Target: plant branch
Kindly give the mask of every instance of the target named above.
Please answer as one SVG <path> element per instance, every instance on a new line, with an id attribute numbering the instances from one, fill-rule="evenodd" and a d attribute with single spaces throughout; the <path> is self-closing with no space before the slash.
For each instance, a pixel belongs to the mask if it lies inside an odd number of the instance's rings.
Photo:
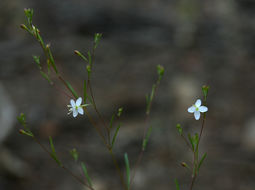
<path id="1" fill-rule="evenodd" d="M 81 184 L 85 186 L 91 190 L 93 190 L 95 189 L 90 186 L 79 177 L 76 175 L 70 170 L 63 165 L 61 167 L 68 173 L 76 180 Z M 49 152 L 47 148 L 42 144 L 41 144 L 39 140 L 33 136 L 33 140 L 47 153 L 50 157 L 52 157 L 51 152 Z"/>

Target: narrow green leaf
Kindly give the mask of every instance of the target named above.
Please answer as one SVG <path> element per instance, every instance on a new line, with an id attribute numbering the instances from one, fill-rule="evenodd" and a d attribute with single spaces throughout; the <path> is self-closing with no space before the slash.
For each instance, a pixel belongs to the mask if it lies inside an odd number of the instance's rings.
<path id="1" fill-rule="evenodd" d="M 115 143 L 118 132 L 121 126 L 121 124 L 119 124 L 116 129 L 113 137 L 112 141 L 111 145 L 112 144 L 111 148 L 113 148 L 114 144 Z"/>
<path id="2" fill-rule="evenodd" d="M 130 186 L 130 167 L 128 158 L 128 154 L 126 152 L 124 155 L 126 169 L 127 183 L 127 189 L 129 190 Z"/>
<path id="3" fill-rule="evenodd" d="M 199 170 L 201 166 L 203 163 L 203 162 L 205 159 L 207 155 L 207 153 L 204 153 L 200 161 L 199 162 L 198 169 L 197 169 L 199 173 Z"/>
<path id="4" fill-rule="evenodd" d="M 111 129 L 113 125 L 113 120 L 114 122 L 115 115 L 113 114 L 110 121 L 109 128 Z"/>
<path id="5" fill-rule="evenodd" d="M 195 134 L 193 138 L 193 142 L 196 148 L 198 145 L 199 137 L 198 133 L 195 133 Z"/>
<path id="6" fill-rule="evenodd" d="M 53 57 L 52 53 L 50 49 L 50 45 L 48 43 L 46 46 L 46 49 L 48 53 L 49 58 L 51 65 L 53 68 L 56 74 L 58 74 L 58 71 L 56 67 L 55 61 Z"/>
<path id="7" fill-rule="evenodd" d="M 37 39 L 40 43 L 43 49 L 45 50 L 46 48 L 45 44 L 41 36 L 37 30 Z"/>
<path id="8" fill-rule="evenodd" d="M 35 61 L 38 66 L 38 67 L 41 71 L 42 67 L 40 63 L 40 57 L 38 56 L 33 56 L 34 61 Z"/>
<path id="9" fill-rule="evenodd" d="M 179 184 L 177 179 L 173 180 L 175 181 L 176 189 L 176 190 L 180 190 Z"/>
<path id="10" fill-rule="evenodd" d="M 76 92 L 68 81 L 65 81 L 68 87 L 68 88 L 75 97 L 76 98 L 78 98 L 78 96 Z"/>
<path id="11" fill-rule="evenodd" d="M 87 171 L 87 169 L 84 163 L 82 161 L 81 163 L 82 169 L 88 183 L 90 187 L 92 187 L 92 183 Z"/>
<path id="12" fill-rule="evenodd" d="M 194 146 L 195 148 L 194 144 L 193 139 L 190 134 L 188 134 L 188 138 L 190 142 L 190 144 L 192 145 L 192 149 L 194 152 Z"/>
<path id="13" fill-rule="evenodd" d="M 152 127 L 150 126 L 147 132 L 145 139 L 143 140 L 142 149 L 144 152 L 148 143 L 148 141 L 152 131 Z"/>
<path id="14" fill-rule="evenodd" d="M 55 160 L 57 164 L 61 167 L 63 166 L 59 159 L 58 160 L 57 156 L 51 153 L 51 157 Z"/>
<path id="15" fill-rule="evenodd" d="M 49 140 L 52 153 L 55 154 L 56 154 L 55 149 L 52 138 L 50 137 L 52 136 L 49 136 Z"/>
<path id="16" fill-rule="evenodd" d="M 50 137 L 52 136 L 49 136 L 49 140 L 51 149 L 51 157 L 55 160 L 58 165 L 62 167 L 62 163 L 60 161 L 57 157 L 55 149 L 52 138 Z"/>
<path id="17" fill-rule="evenodd" d="M 79 155 L 76 149 L 74 148 L 70 150 L 70 153 L 75 161 L 77 162 L 78 160 Z"/>
<path id="18" fill-rule="evenodd" d="M 204 97 L 205 102 L 206 101 L 208 93 L 209 87 L 210 86 L 204 85 L 203 84 L 202 89 Z"/>
<path id="19" fill-rule="evenodd" d="M 42 71 L 40 71 L 40 73 L 52 86 L 53 84 L 53 83 L 47 74 Z"/>

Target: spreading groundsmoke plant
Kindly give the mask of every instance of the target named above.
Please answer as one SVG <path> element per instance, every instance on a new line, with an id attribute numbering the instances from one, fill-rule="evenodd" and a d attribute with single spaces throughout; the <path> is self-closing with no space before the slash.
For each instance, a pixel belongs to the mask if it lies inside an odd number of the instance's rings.
<path id="1" fill-rule="evenodd" d="M 67 104 L 67 115 L 71 116 L 73 120 L 79 117 L 87 117 L 91 125 L 99 136 L 110 156 L 114 165 L 120 181 L 122 185 L 122 190 L 128 190 L 132 189 L 132 185 L 135 177 L 137 168 L 141 162 L 147 146 L 149 138 L 151 134 L 152 128 L 149 123 L 149 118 L 154 97 L 158 87 L 164 74 L 164 68 L 160 65 L 157 66 L 157 70 L 158 78 L 152 86 L 151 92 L 146 95 L 146 108 L 145 112 L 146 116 L 145 123 L 145 127 L 141 142 L 140 152 L 133 166 L 130 165 L 128 155 L 126 152 L 123 156 L 125 167 L 125 171 L 122 171 L 119 163 L 116 158 L 113 148 L 116 142 L 116 138 L 121 127 L 119 123 L 116 128 L 113 125 L 115 119 L 120 117 L 123 111 L 123 108 L 119 108 L 115 114 L 114 113 L 110 119 L 110 123 L 108 125 L 105 121 L 97 107 L 91 83 L 91 75 L 93 72 L 93 68 L 95 61 L 95 52 L 103 35 L 97 32 L 94 36 L 93 44 L 90 50 L 84 54 L 77 50 L 73 52 L 86 63 L 87 78 L 82 86 L 83 94 L 79 96 L 72 86 L 60 73 L 57 66 L 49 44 L 44 43 L 40 30 L 36 27 L 32 21 L 33 15 L 33 9 L 25 9 L 26 24 L 21 24 L 21 28 L 28 32 L 40 45 L 46 59 L 46 63 L 42 63 L 39 56 L 33 56 L 34 61 L 36 64 L 42 77 L 48 81 L 51 86 L 58 87 L 55 80 L 59 80 L 71 95 L 66 94 L 70 100 Z M 191 167 L 185 162 L 180 163 L 186 168 L 191 172 L 191 180 L 189 190 L 192 190 L 195 182 L 198 176 L 199 170 L 206 157 L 206 153 L 201 156 L 199 150 L 199 146 L 205 124 L 206 114 L 208 110 L 206 103 L 209 86 L 203 86 L 202 90 L 204 98 L 203 102 L 199 99 L 196 100 L 195 104 L 188 108 L 188 112 L 193 113 L 196 120 L 202 119 L 202 123 L 200 133 L 192 135 L 191 134 L 185 135 L 183 129 L 179 123 L 176 127 L 179 133 L 193 154 L 193 159 Z M 21 134 L 28 136 L 31 138 L 66 172 L 88 189 L 92 190 L 96 190 L 93 185 L 93 181 L 90 177 L 85 163 L 79 160 L 79 152 L 74 148 L 70 150 L 70 153 L 77 164 L 79 164 L 83 172 L 83 176 L 77 175 L 64 164 L 59 157 L 56 152 L 52 137 L 49 136 L 49 148 L 40 142 L 34 133 L 30 129 L 26 121 L 25 114 L 21 113 L 18 120 L 23 127 L 20 131 Z M 100 122 L 95 121 L 86 106 L 91 106 L 99 118 Z M 179 184 L 177 179 L 175 179 L 176 189 L 180 190 Z M 100 127 L 98 123 L 103 124 Z"/>

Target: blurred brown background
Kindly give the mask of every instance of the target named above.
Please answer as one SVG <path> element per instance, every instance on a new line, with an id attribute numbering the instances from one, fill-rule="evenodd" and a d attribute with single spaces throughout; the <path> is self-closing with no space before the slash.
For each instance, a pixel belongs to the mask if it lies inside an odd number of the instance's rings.
<path id="1" fill-rule="evenodd" d="M 80 190 L 84 188 L 61 169 L 30 138 L 17 134 L 21 126 L 16 121 L 16 116 L 21 112 L 26 113 L 28 122 L 43 144 L 48 145 L 47 135 L 53 136 L 58 154 L 70 169 L 80 174 L 78 166 L 74 164 L 68 151 L 75 146 L 79 151 L 81 160 L 86 163 L 96 190 L 121 190 L 118 177 L 109 156 L 96 133 L 85 116 L 74 119 L 68 115 L 66 106 L 70 99 L 52 87 L 41 77 L 37 68 L 33 62 L 32 55 L 42 55 L 42 51 L 34 39 L 18 27 L 25 20 L 23 8 L 34 8 L 34 23 L 40 30 L 45 42 L 50 42 L 57 64 L 65 78 L 69 80 L 75 89 L 82 95 L 83 81 L 86 77 L 85 65 L 80 58 L 72 54 L 75 49 L 85 52 L 90 48 L 94 33 L 98 32 L 103 33 L 103 38 L 96 52 L 96 62 L 92 81 L 98 106 L 105 120 L 109 121 L 112 114 L 120 107 L 125 108 L 121 120 L 123 124 L 114 150 L 124 172 L 123 154 L 127 151 L 132 167 L 140 150 L 145 118 L 145 94 L 150 92 L 151 88 L 157 77 L 155 65 L 160 64 L 165 67 L 165 74 L 155 99 L 150 119 L 153 131 L 144 159 L 138 169 L 133 189 L 148 190 L 175 189 L 174 178 L 178 178 L 182 190 L 187 189 L 190 182 L 190 174 L 179 165 L 181 161 L 191 162 L 192 156 L 175 129 L 176 123 L 181 123 L 187 133 L 200 130 L 201 121 L 196 121 L 186 110 L 198 98 L 202 98 L 201 85 L 206 84 L 211 86 L 208 99 L 209 110 L 200 150 L 209 154 L 202 168 L 198 180 L 195 185 L 195 190 L 255 190 L 255 121 L 254 104 L 255 90 L 254 59 L 255 37 L 255 0 L 142 0 L 138 1 L 90 0 L 0 0 L 0 145 L 0 190 L 46 190 Z"/>

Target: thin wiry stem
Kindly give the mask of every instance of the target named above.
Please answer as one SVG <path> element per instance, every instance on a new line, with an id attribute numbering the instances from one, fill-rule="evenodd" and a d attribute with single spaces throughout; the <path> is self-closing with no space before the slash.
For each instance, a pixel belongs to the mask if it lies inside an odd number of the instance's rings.
<path id="1" fill-rule="evenodd" d="M 89 119 L 89 120 L 93 127 L 94 127 L 101 138 L 104 144 L 108 147 L 108 143 L 106 142 L 105 138 L 100 129 L 97 125 L 92 117 L 89 113 L 87 109 L 86 108 L 85 106 L 84 109 L 84 110 L 86 114 Z"/>
<path id="2" fill-rule="evenodd" d="M 197 169 L 198 163 L 198 155 L 199 145 L 202 135 L 204 127 L 206 117 L 206 113 L 203 114 L 202 126 L 200 132 L 199 137 L 195 150 L 193 152 L 193 172 L 191 180 L 191 182 L 189 190 L 192 190 L 196 179 L 197 177 L 197 171 L 198 167 Z"/>
<path id="3" fill-rule="evenodd" d="M 93 108 L 94 108 L 99 118 L 102 122 L 105 129 L 106 129 L 108 140 L 109 142 L 108 143 L 110 144 L 110 129 L 106 124 L 106 123 L 101 114 L 97 108 L 95 100 L 94 95 L 91 84 L 90 76 L 88 74 L 87 85 L 91 95 Z M 93 66 L 94 65 L 95 59 L 95 42 L 93 42 L 93 45 L 91 59 L 91 71 Z"/>
<path id="4" fill-rule="evenodd" d="M 108 149 L 108 150 L 111 156 L 114 163 L 116 169 L 120 178 L 121 183 L 124 189 L 127 190 L 128 190 L 127 185 L 125 183 L 123 175 L 121 171 L 118 163 L 115 157 L 114 153 L 113 153 L 111 148 Z"/>
<path id="5" fill-rule="evenodd" d="M 133 174 L 130 181 L 130 190 L 131 188 L 131 187 L 133 183 L 136 173 L 137 169 L 141 162 L 144 154 L 144 150 L 145 151 L 143 147 L 142 148 L 135 163 L 133 171 Z M 149 125 L 148 127 L 150 112 L 152 104 L 152 101 L 154 97 L 152 97 L 151 101 L 149 103 L 148 107 L 146 111 L 145 126 L 143 133 L 143 138 L 142 140 L 144 141 L 146 137 L 147 131 L 148 133 Z M 153 84 L 155 85 L 155 89 L 154 94 L 154 96 L 160 83 L 160 78 L 159 78 L 156 83 L 157 84 Z"/>
<path id="6" fill-rule="evenodd" d="M 102 122 L 104 127 L 105 128 L 107 133 L 108 142 L 110 145 L 110 130 L 108 126 L 106 124 L 102 116 L 98 110 L 96 105 L 93 91 L 91 86 L 91 82 L 89 78 L 88 78 L 87 82 L 87 86 L 89 87 L 90 94 L 92 99 L 92 103 L 91 101 L 93 107 L 97 114 L 99 118 Z"/>
<path id="7" fill-rule="evenodd" d="M 181 136 L 190 150 L 193 151 L 192 147 L 191 146 L 183 134 L 181 134 Z"/>

